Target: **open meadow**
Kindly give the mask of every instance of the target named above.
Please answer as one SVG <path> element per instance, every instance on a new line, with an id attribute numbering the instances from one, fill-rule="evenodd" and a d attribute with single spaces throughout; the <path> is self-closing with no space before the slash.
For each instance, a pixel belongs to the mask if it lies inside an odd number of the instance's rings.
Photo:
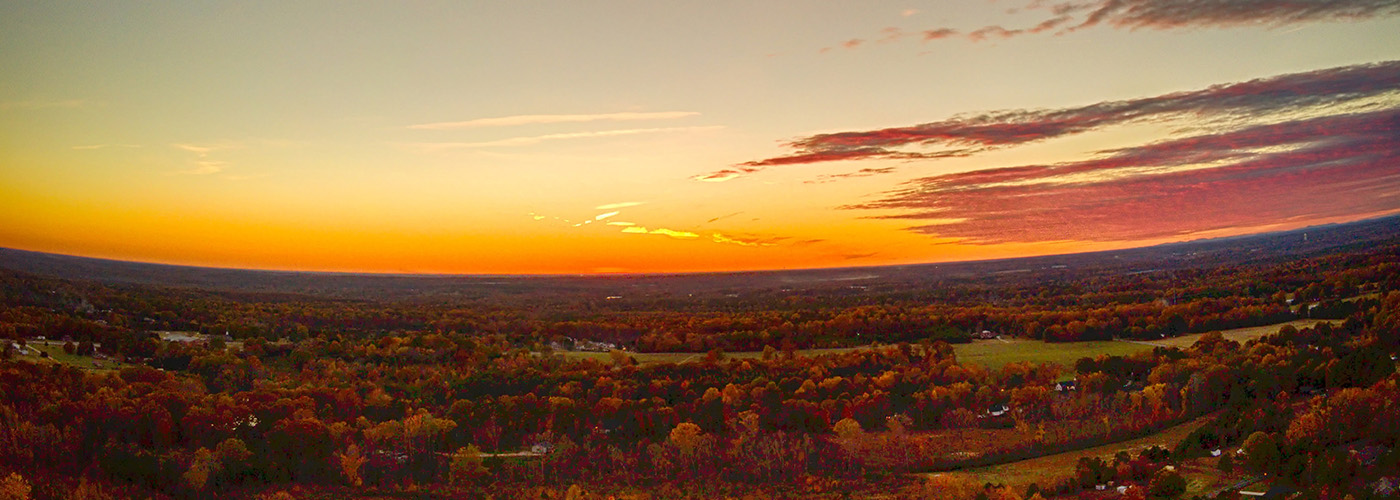
<path id="1" fill-rule="evenodd" d="M 1156 446 L 1170 449 L 1192 432 L 1209 422 L 1212 417 L 1206 416 L 1140 438 L 1089 448 L 997 465 L 948 472 L 930 473 L 929 476 L 944 474 L 964 477 L 975 484 L 1004 484 L 1022 491 L 1031 484 L 1048 485 L 1056 481 L 1073 475 L 1079 458 L 1097 457 L 1109 460 L 1117 453 L 1125 451 L 1135 456 L 1143 450 Z"/>
<path id="2" fill-rule="evenodd" d="M 1079 358 L 1107 355 L 1125 356 L 1149 350 L 1156 346 L 1188 348 L 1206 334 L 1198 333 L 1152 341 L 1130 341 L 1120 340 L 1053 343 L 1036 340 L 1010 339 L 976 340 L 970 343 L 952 345 L 960 362 L 996 369 L 1010 363 L 1024 362 L 1039 363 L 1055 363 L 1070 367 Z M 1275 324 L 1226 330 L 1219 332 L 1227 339 L 1242 343 L 1277 332 L 1281 327 L 1289 325 L 1299 329 L 1310 327 L 1320 322 L 1336 323 L 1336 321 L 1305 319 Z M 693 362 L 705 359 L 707 353 L 662 352 L 658 353 L 627 352 L 640 364 Z M 817 356 L 883 348 L 879 345 L 841 348 L 807 349 L 795 351 L 800 356 Z M 593 359 L 602 362 L 611 362 L 610 354 L 605 352 L 561 351 L 557 352 L 571 360 Z M 761 359 L 762 351 L 724 352 L 725 359 Z"/>

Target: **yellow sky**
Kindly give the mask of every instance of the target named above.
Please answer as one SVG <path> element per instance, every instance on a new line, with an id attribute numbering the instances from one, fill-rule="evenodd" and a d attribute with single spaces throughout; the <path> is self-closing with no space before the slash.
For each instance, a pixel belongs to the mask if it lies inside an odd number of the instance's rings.
<path id="1" fill-rule="evenodd" d="M 379 272 L 487 273 L 677 272 L 828 267 L 968 260 L 1099 250 L 1280 228 L 1387 213 L 1385 206 L 1244 218 L 1228 227 L 1186 225 L 1173 236 L 1035 239 L 973 242 L 928 231 L 938 217 L 878 218 L 915 211 L 849 207 L 884 200 L 928 177 L 994 168 L 1079 161 L 1182 134 L 1182 122 L 1141 122 L 947 159 L 878 158 L 768 168 L 721 182 L 697 182 L 700 175 L 792 153 L 786 142 L 819 134 L 908 126 L 1003 109 L 1051 109 L 1146 97 L 1295 72 L 1398 59 L 1400 23 L 1386 11 L 1360 19 L 1319 19 L 1273 27 L 1206 20 L 1193 29 L 1098 26 L 1060 34 L 1029 33 L 982 41 L 970 33 L 987 25 L 1033 27 L 1047 15 L 1032 3 L 936 2 L 814 6 L 801 2 L 638 5 L 632 3 L 465 5 L 456 2 L 366 6 L 335 3 L 135 3 L 0 5 L 0 146 L 0 246 L 93 257 L 223 267 Z M 952 27 L 962 38 L 925 40 L 921 32 Z"/>

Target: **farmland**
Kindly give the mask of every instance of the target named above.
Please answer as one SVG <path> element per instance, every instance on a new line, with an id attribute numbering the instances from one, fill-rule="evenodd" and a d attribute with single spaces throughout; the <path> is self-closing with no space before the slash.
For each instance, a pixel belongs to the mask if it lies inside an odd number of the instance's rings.
<path id="1" fill-rule="evenodd" d="M 1081 358 L 1103 355 L 1124 356 L 1150 350 L 1156 346 L 1188 348 L 1206 334 L 1200 333 L 1150 341 L 1095 341 L 1058 343 L 1013 338 L 1005 339 L 979 340 L 969 343 L 952 345 L 960 362 L 996 370 L 1009 363 L 1029 362 L 1034 363 L 1056 363 L 1068 367 Z M 1335 321 L 1315 320 L 1294 320 L 1276 324 L 1225 330 L 1220 332 L 1224 338 L 1242 343 L 1276 332 L 1285 325 L 1301 329 L 1322 322 L 1336 323 Z M 676 352 L 650 353 L 627 352 L 638 364 L 681 363 L 703 360 L 708 354 Z M 843 348 L 807 349 L 794 351 L 801 356 L 818 356 L 883 348 L 878 346 Z M 611 362 L 610 354 L 605 352 L 559 351 L 560 355 L 572 360 L 591 359 L 606 363 Z M 759 351 L 723 353 L 726 359 L 758 359 L 764 354 Z"/>

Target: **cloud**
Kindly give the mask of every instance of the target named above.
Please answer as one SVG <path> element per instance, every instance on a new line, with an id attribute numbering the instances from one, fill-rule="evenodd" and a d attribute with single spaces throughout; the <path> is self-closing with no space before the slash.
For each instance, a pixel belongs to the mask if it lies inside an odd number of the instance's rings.
<path id="1" fill-rule="evenodd" d="M 713 223 L 718 221 L 724 219 L 738 215 L 742 214 L 744 212 L 740 211 L 712 218 L 706 221 L 706 223 Z"/>
<path id="2" fill-rule="evenodd" d="M 1029 165 L 918 178 L 876 201 L 842 208 L 897 212 L 874 217 L 923 221 L 913 231 L 974 244 L 1075 240 L 1103 242 L 1185 238 L 1236 233 L 1246 228 L 1304 225 L 1400 212 L 1400 132 L 1400 107 L 1269 123 L 1100 152 L 1100 158 L 1052 165 Z"/>
<path id="3" fill-rule="evenodd" d="M 796 139 L 785 145 L 795 151 L 787 155 L 740 163 L 721 170 L 692 177 L 704 181 L 724 181 L 775 166 L 808 164 L 852 160 L 887 159 L 914 160 L 969 156 L 992 149 L 1022 145 L 1134 122 L 1161 122 L 1188 118 L 1204 126 L 1228 126 L 1257 120 L 1270 114 L 1307 112 L 1322 113 L 1339 105 L 1372 105 L 1376 99 L 1393 101 L 1400 90 L 1400 60 L 1278 76 L 1145 98 L 1102 102 L 1085 106 L 1044 110 L 1007 110 L 961 116 L 917 125 L 870 130 L 818 134 Z"/>
<path id="4" fill-rule="evenodd" d="M 641 226 L 630 226 L 625 228 L 620 232 L 632 234 L 640 234 L 663 235 L 678 239 L 694 239 L 700 236 L 695 233 L 683 231 L 679 231 L 663 228 L 648 230 L 648 228 Z"/>
<path id="5" fill-rule="evenodd" d="M 172 147 L 196 154 L 202 156 L 206 155 L 210 152 L 220 148 L 216 146 L 211 146 L 188 144 L 182 144 L 178 143 L 176 144 L 172 144 Z"/>
<path id="6" fill-rule="evenodd" d="M 695 127 L 683 127 L 628 129 L 582 132 L 550 134 L 536 136 L 518 137 L 490 141 L 476 142 L 431 142 L 397 143 L 401 146 L 424 153 L 430 153 L 458 149 L 502 147 L 513 147 L 533 145 L 552 140 L 609 137 L 644 134 L 686 132 L 696 132 L 718 130 L 724 126 L 697 126 Z"/>
<path id="7" fill-rule="evenodd" d="M 699 112 L 621 112 L 617 113 L 581 114 L 520 115 L 452 122 L 439 122 L 409 125 L 408 129 L 423 130 L 436 130 L 469 128 L 515 126 L 523 125 L 569 123 L 604 121 L 630 121 L 675 119 L 698 116 Z"/>
<path id="8" fill-rule="evenodd" d="M 922 31 L 922 41 L 930 41 L 953 37 L 959 34 L 959 30 L 948 28 L 939 28 Z"/>
<path id="9" fill-rule="evenodd" d="M 645 202 L 628 201 L 628 202 L 613 203 L 601 205 L 594 207 L 597 210 L 607 210 L 625 208 L 637 206 L 645 204 Z"/>
<path id="10" fill-rule="evenodd" d="M 727 235 L 716 232 L 711 234 L 712 241 L 716 243 L 729 244 L 750 247 L 768 247 L 777 245 L 782 241 L 790 239 L 786 237 L 775 237 L 771 236 L 767 237 L 743 235 Z"/>
<path id="11" fill-rule="evenodd" d="M 225 142 L 204 144 L 182 143 L 171 143 L 171 147 L 194 154 L 195 158 L 192 162 L 193 168 L 172 172 L 177 174 L 194 175 L 207 175 L 214 174 L 224 171 L 228 165 L 228 162 L 208 159 L 211 152 L 241 147 L 239 143 Z M 224 177 L 233 179 L 233 175 Z"/>
<path id="12" fill-rule="evenodd" d="M 595 216 L 594 220 L 603 220 L 620 214 L 620 211 L 613 211 L 605 213 Z"/>
<path id="13" fill-rule="evenodd" d="M 819 176 L 816 180 L 805 181 L 804 183 L 813 184 L 825 183 L 843 179 L 867 177 L 892 173 L 898 170 L 894 167 L 880 167 L 876 168 L 863 168 L 857 171 L 837 174 L 828 174 Z"/>
<path id="14" fill-rule="evenodd" d="M 1118 28 L 1175 29 L 1197 27 L 1229 27 L 1253 25 L 1280 26 L 1312 22 L 1355 21 L 1400 14 L 1400 3 L 1393 0 L 1243 0 L 1100 0 L 1091 2 L 1072 2 L 1059 8 L 1089 12 L 1076 29 L 1105 23 Z"/>
<path id="15" fill-rule="evenodd" d="M 1022 28 L 1010 28 L 1000 25 L 991 25 L 964 33 L 950 27 L 939 27 L 923 30 L 923 42 L 958 37 L 974 42 L 1045 33 L 1060 35 L 1102 25 L 1120 29 L 1136 30 L 1140 29 L 1167 30 L 1202 28 L 1230 28 L 1246 26 L 1262 26 L 1271 28 L 1317 22 L 1360 21 L 1400 14 L 1400 2 L 1389 0 L 1082 0 L 1057 3 L 1034 1 L 1024 9 L 1010 9 L 1009 13 L 1042 10 L 1048 17 L 1033 26 Z"/>
<path id="16" fill-rule="evenodd" d="M 193 153 L 202 158 L 215 151 L 240 148 L 242 144 L 231 142 L 218 142 L 214 143 L 204 143 L 200 144 L 190 143 L 174 143 L 169 146 L 187 152 Z"/>

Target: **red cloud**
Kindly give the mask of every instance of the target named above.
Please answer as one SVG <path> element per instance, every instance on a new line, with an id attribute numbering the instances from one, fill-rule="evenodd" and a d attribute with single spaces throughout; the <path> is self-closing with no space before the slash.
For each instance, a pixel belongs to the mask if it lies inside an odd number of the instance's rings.
<path id="1" fill-rule="evenodd" d="M 1256 126 L 1230 132 L 1203 135 L 1111 151 L 1104 158 L 1064 164 L 1020 166 L 915 179 L 877 202 L 843 208 L 899 211 L 879 218 L 940 221 L 910 228 L 915 231 L 982 244 L 1068 240 L 1093 241 L 1125 241 L 1180 237 L 1234 228 L 1260 227 L 1292 221 L 1297 224 L 1400 211 L 1400 108 Z"/>
<path id="2" fill-rule="evenodd" d="M 952 37 L 957 35 L 959 33 L 957 30 L 948 28 L 941 28 L 937 29 L 933 29 L 922 31 L 922 39 L 925 41 L 929 41 Z"/>
<path id="3" fill-rule="evenodd" d="M 1090 14 L 1076 29 L 1103 23 L 1122 28 L 1174 29 L 1196 27 L 1227 27 L 1245 25 L 1267 25 L 1278 26 L 1308 22 L 1369 19 L 1400 13 L 1400 4 L 1393 0 L 1334 0 L 1318 1 L 1272 0 L 1099 0 L 1074 4 L 1077 8 L 1090 10 Z"/>
<path id="4" fill-rule="evenodd" d="M 1400 60 L 1286 75 L 1132 100 L 1110 101 L 1079 107 L 1048 110 L 1015 110 L 991 112 L 910 126 L 858 131 L 819 134 L 793 140 L 786 145 L 795 150 L 793 154 L 745 162 L 717 173 L 737 175 L 757 172 L 765 167 L 867 159 L 898 159 L 911 160 L 966 156 L 988 149 L 1015 146 L 1131 122 L 1174 119 L 1189 116 L 1209 125 L 1212 118 L 1234 126 L 1273 112 L 1328 106 L 1400 90 Z M 908 151 L 900 148 L 912 147 L 934 148 L 930 151 Z"/>
<path id="5" fill-rule="evenodd" d="M 1044 9 L 1054 16 L 1028 28 L 1009 29 L 998 25 L 991 25 L 966 33 L 965 38 L 974 42 L 995 38 L 1004 38 L 1049 32 L 1059 35 L 1099 25 L 1106 25 L 1118 28 L 1167 30 L 1203 27 L 1231 27 L 1252 25 L 1281 26 L 1310 22 L 1355 21 L 1400 14 L 1400 2 L 1392 0 L 1081 0 L 1048 5 L 1044 2 L 1035 1 L 1028 5 L 1027 10 Z M 950 38 L 960 33 L 955 29 L 943 27 L 923 31 L 923 41 Z"/>

